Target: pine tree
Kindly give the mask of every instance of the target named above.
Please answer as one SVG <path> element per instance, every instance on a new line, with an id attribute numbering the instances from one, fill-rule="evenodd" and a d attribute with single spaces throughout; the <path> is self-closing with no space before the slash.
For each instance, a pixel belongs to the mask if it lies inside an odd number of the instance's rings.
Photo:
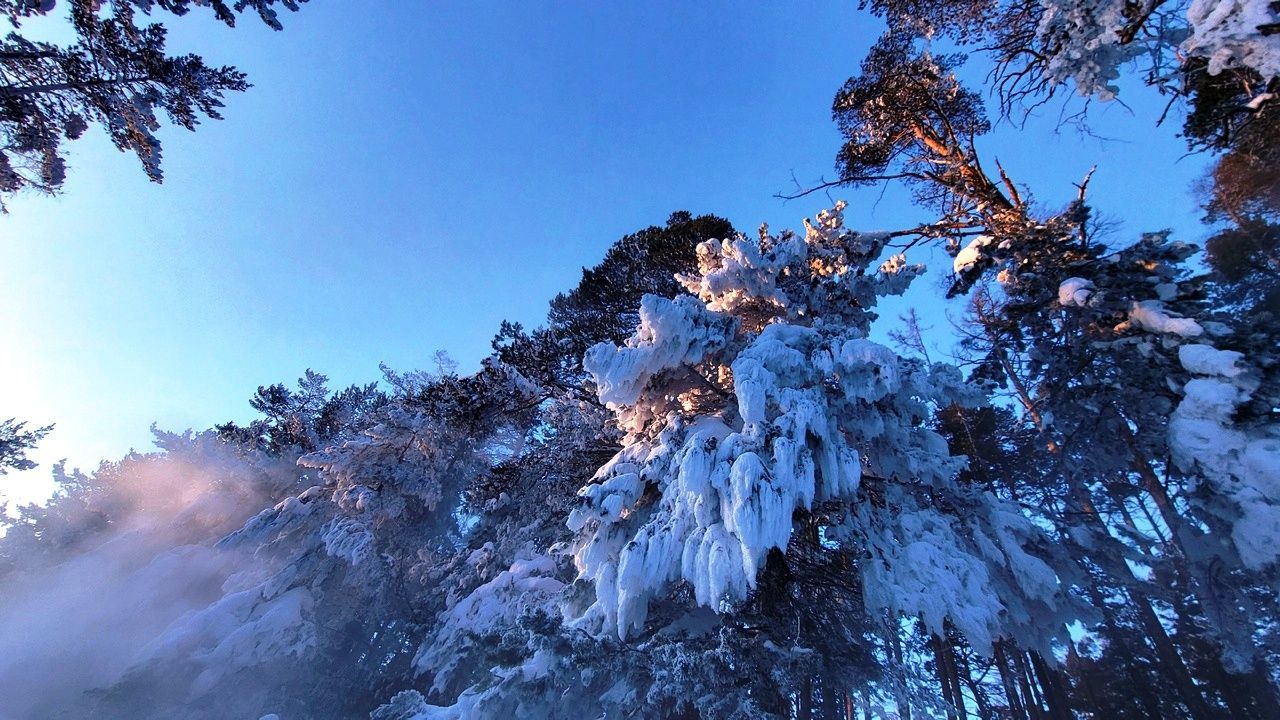
<path id="1" fill-rule="evenodd" d="M 237 14 L 252 8 L 273 29 L 281 28 L 274 6 L 297 10 L 300 0 L 239 0 L 229 5 L 223 0 L 114 0 L 105 4 L 96 0 L 68 0 L 68 15 L 75 40 L 65 46 L 24 38 L 19 32 L 22 22 L 37 20 L 51 12 L 55 3 L 26 0 L 0 0 L 0 13 L 12 28 L 0 41 L 0 199 L 25 188 L 53 194 L 61 188 L 66 173 L 62 141 L 79 139 L 91 125 L 99 125 L 118 149 L 136 154 L 151 181 L 161 182 L 161 143 L 156 136 L 161 112 L 172 123 L 193 131 L 203 118 L 218 119 L 225 95 L 249 88 L 245 75 L 231 67 L 210 67 L 197 55 L 169 56 L 166 49 L 167 30 L 159 23 L 140 25 L 137 16 L 157 8 L 181 16 L 194 5 L 211 7 L 219 21 L 233 26 Z"/>
<path id="2" fill-rule="evenodd" d="M 36 463 L 27 458 L 27 452 L 31 450 L 53 429 L 53 425 L 26 429 L 26 422 L 16 422 L 14 417 L 0 422 L 0 476 L 11 470 L 21 471 L 36 468 Z"/>
<path id="3" fill-rule="evenodd" d="M 622 449 L 581 492 L 581 505 L 569 516 L 579 580 L 567 597 L 569 622 L 544 640 L 525 635 L 521 660 L 502 672 L 499 683 L 461 695 L 457 704 L 490 713 L 533 707 L 560 717 L 549 697 L 572 688 L 575 709 L 641 706 L 648 715 L 719 717 L 834 713 L 840 698 L 879 675 L 873 640 L 887 618 L 920 616 L 923 629 L 939 635 L 955 627 L 987 654 L 998 636 L 1044 648 L 1073 611 L 1050 564 L 1058 561 L 1047 541 L 1023 514 L 988 495 L 970 492 L 952 481 L 963 460 L 948 456 L 944 440 L 926 427 L 932 407 L 981 402 L 952 369 L 909 361 L 865 339 L 877 295 L 901 292 L 919 269 L 892 258 L 870 273 L 888 237 L 844 231 L 838 208 L 808 227 L 807 234 L 703 242 L 697 271 L 680 279 L 694 295 L 668 300 L 648 295 L 641 303 L 639 328 L 622 348 L 602 343 L 589 352 L 584 364 L 626 436 Z M 775 667 L 769 676 L 734 676 L 729 667 Z M 595 654 L 584 668 L 584 648 Z"/>

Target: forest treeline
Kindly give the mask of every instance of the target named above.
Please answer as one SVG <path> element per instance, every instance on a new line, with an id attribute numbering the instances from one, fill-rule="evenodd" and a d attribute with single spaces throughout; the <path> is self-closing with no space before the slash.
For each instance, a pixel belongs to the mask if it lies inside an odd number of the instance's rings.
<path id="1" fill-rule="evenodd" d="M 21 508 L 0 540 L 0 607 L 27 630 L 0 639 L 0 685 L 10 688 L 0 712 L 17 717 L 185 718 L 730 718 L 863 719 L 1280 718 L 1280 572 L 1280 6 L 1264 0 L 870 0 L 888 29 L 834 100 L 837 178 L 804 191 L 878 183 L 908 184 L 928 221 L 891 232 L 846 229 L 841 202 L 792 231 L 740 233 L 721 217 L 683 213 L 617 240 L 576 286 L 555 297 L 540 327 L 503 323 L 480 370 L 466 375 L 443 356 L 430 371 L 383 370 L 382 381 L 333 391 L 321 373 L 257 389 L 255 421 L 178 434 L 156 431 L 158 451 L 106 463 L 91 474 L 54 467 L 61 491 L 45 506 Z M 1044 209 L 1026 186 L 980 152 L 991 127 L 1075 92 L 1084 121 L 1091 102 L 1112 100 L 1126 72 L 1166 96 L 1192 150 L 1214 158 L 1198 194 L 1207 222 L 1204 248 L 1161 229 L 1125 239 L 1100 234 L 1086 175 L 1065 208 Z M 917 254 L 944 247 L 954 334 L 930 335 L 914 314 L 887 319 L 876 308 L 925 274 Z M 955 73 L 963 62 L 990 68 L 985 87 L 966 87 Z"/>

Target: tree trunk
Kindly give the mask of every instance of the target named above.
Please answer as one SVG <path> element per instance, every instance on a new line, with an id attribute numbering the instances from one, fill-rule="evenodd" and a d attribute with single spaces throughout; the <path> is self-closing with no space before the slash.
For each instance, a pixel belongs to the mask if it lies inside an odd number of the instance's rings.
<path id="1" fill-rule="evenodd" d="M 1041 702 L 1034 679 L 1028 669 L 1022 651 L 1010 653 L 1016 677 L 1019 683 L 1024 699 L 1024 706 L 1033 720 L 1048 720 L 1047 716 Z"/>
<path id="2" fill-rule="evenodd" d="M 953 691 L 953 685 L 944 641 L 937 635 L 933 634 L 930 639 L 930 643 L 934 652 L 936 672 L 942 693 L 948 720 L 958 720 L 958 703 Z"/>
<path id="3" fill-rule="evenodd" d="M 1133 647 L 1124 639 L 1124 635 L 1117 622 L 1114 614 L 1106 603 L 1095 583 L 1091 582 L 1085 587 L 1092 603 L 1102 611 L 1104 623 L 1117 642 L 1114 652 L 1121 653 L 1121 665 L 1125 668 L 1131 692 L 1136 693 L 1148 720 L 1161 720 L 1161 714 L 1157 703 L 1147 683 L 1135 673 L 1136 659 Z M 1158 667 L 1158 658 L 1155 663 Z"/>
<path id="4" fill-rule="evenodd" d="M 986 694 L 974 679 L 971 665 L 968 658 L 959 652 L 952 650 L 960 671 L 959 678 L 969 687 L 974 699 L 978 718 L 987 718 L 992 716 L 991 707 Z"/>
<path id="5" fill-rule="evenodd" d="M 1008 659 L 1006 654 L 1004 641 L 998 641 L 994 647 L 994 660 L 999 673 L 1006 697 L 1011 720 L 1027 720 L 1027 714 L 1019 695 L 1009 667 Z"/>
<path id="6" fill-rule="evenodd" d="M 822 720 L 839 720 L 840 709 L 838 703 L 837 693 L 830 688 L 827 679 L 825 678 L 821 682 L 820 692 Z"/>
<path id="7" fill-rule="evenodd" d="M 1100 705 L 1091 683 L 1085 674 L 1079 674 L 1077 678 L 1079 686 L 1083 692 L 1089 707 L 1096 709 L 1100 709 Z M 1068 654 L 1068 665 L 1083 669 L 1085 664 L 1077 652 L 1074 643 L 1069 642 L 1067 646 Z M 1127 648 L 1117 648 L 1117 652 L 1122 652 L 1129 656 Z M 1132 677 L 1131 671 L 1129 676 Z"/>
<path id="8" fill-rule="evenodd" d="M 1138 473 L 1144 488 L 1154 502 L 1162 520 L 1170 531 L 1175 546 L 1182 552 L 1181 537 L 1185 523 L 1163 484 L 1138 446 L 1136 437 L 1118 409 L 1113 407 L 1118 420 L 1117 424 L 1121 435 L 1130 451 L 1131 462 L 1133 467 Z"/>
<path id="9" fill-rule="evenodd" d="M 1190 560 L 1183 544 L 1185 534 L 1193 538 L 1201 533 L 1199 529 L 1185 521 L 1163 484 L 1148 461 L 1141 453 L 1135 436 L 1117 409 L 1113 408 L 1120 419 L 1121 433 L 1130 451 L 1133 466 L 1141 479 L 1143 487 L 1152 500 L 1171 537 L 1167 542 L 1176 550 L 1175 565 L 1187 586 L 1192 579 L 1201 588 L 1211 587 L 1211 580 L 1202 576 L 1202 569 Z M 1269 707 L 1273 716 L 1280 716 L 1274 685 L 1265 672 L 1259 676 L 1257 672 L 1250 673 L 1250 680 L 1243 683 L 1243 687 L 1234 687 L 1236 675 L 1230 673 L 1222 666 L 1220 654 L 1216 648 L 1206 648 L 1209 652 L 1207 659 L 1212 683 L 1233 713 L 1241 717 L 1257 717 L 1257 711 L 1244 709 L 1240 703 Z M 1189 594 L 1199 597 L 1192 587 L 1185 587 Z M 1180 616 L 1185 616 L 1183 607 L 1174 607 Z M 1218 645 L 1212 638 L 1206 638 L 1207 643 Z M 1164 537 L 1153 523 L 1158 536 Z"/>
<path id="10" fill-rule="evenodd" d="M 1265 665 L 1261 660 L 1255 660 L 1252 671 L 1247 675 L 1241 677 L 1242 682 L 1249 688 L 1261 713 L 1260 717 L 1269 720 L 1280 720 L 1280 700 L 1277 696 L 1275 686 Z"/>
<path id="11" fill-rule="evenodd" d="M 948 665 L 948 671 L 952 686 L 952 694 L 954 699 L 959 720 L 967 720 L 967 709 L 964 698 L 959 670 L 957 666 L 955 650 L 950 642 L 944 641 L 943 649 Z"/>
<path id="12" fill-rule="evenodd" d="M 1106 564 L 1127 576 L 1117 578 L 1124 584 L 1136 610 L 1143 628 L 1155 647 L 1158 659 L 1174 684 L 1194 720 L 1212 720 L 1213 716 L 1201 693 L 1194 683 L 1181 657 L 1172 643 L 1145 593 L 1137 589 L 1138 582 L 1117 552 Z M 1084 516 L 1094 526 L 1100 540 L 1113 541 L 1100 515 L 1089 497 L 1088 492 L 1073 475 L 1068 475 L 1068 483 Z"/>
<path id="13" fill-rule="evenodd" d="M 1200 692 L 1162 624 L 1152 608 L 1149 599 L 1141 592 L 1131 589 L 1129 593 L 1137 610 L 1144 630 L 1152 640 L 1162 664 L 1174 683 L 1183 702 L 1187 707 L 1193 720 L 1215 720 L 1216 714 L 1211 711 Z"/>
<path id="14" fill-rule="evenodd" d="M 1061 674 L 1054 668 L 1048 665 L 1036 651 L 1029 651 L 1028 654 L 1036 674 L 1044 690 L 1050 718 L 1054 720 L 1071 720 L 1072 716 L 1068 698 L 1061 681 Z"/>
<path id="15" fill-rule="evenodd" d="M 811 677 L 806 677 L 802 682 L 798 695 L 797 702 L 797 720 L 812 720 L 812 707 L 813 683 Z"/>
<path id="16" fill-rule="evenodd" d="M 1144 593 L 1136 589 L 1138 582 L 1117 552 L 1104 566 L 1124 574 L 1117 578 L 1126 587 L 1138 613 L 1142 626 L 1154 645 L 1160 662 L 1178 690 L 1179 695 L 1194 720 L 1211 720 L 1213 714 L 1195 684 Z M 1177 543 L 1182 522 L 1163 486 L 1139 451 L 1136 441 L 1123 417 L 1117 412 L 1121 434 L 1129 448 L 1134 467 L 1142 478 L 1145 490 L 1151 495 Z M 979 316 L 995 354 L 1008 375 L 1019 400 L 1039 430 L 1046 434 L 1043 419 L 1026 387 L 1015 373 L 1002 345 L 990 329 L 982 308 L 978 308 Z M 1090 498 L 1088 491 L 1070 471 L 1063 473 L 1071 495 L 1088 521 L 1093 524 L 1100 540 L 1113 540 Z M 1049 438 L 1047 446 L 1052 455 L 1062 458 L 1062 448 Z M 1039 720 L 1038 698 L 1035 712 L 1031 713 L 1033 720 Z M 1028 707 L 1034 700 L 1028 696 Z"/>
<path id="17" fill-rule="evenodd" d="M 893 660 L 894 670 L 894 695 L 899 717 L 903 720 L 911 720 L 911 709 L 907 692 L 907 682 L 899 632 L 896 624 L 886 633 L 889 652 Z"/>

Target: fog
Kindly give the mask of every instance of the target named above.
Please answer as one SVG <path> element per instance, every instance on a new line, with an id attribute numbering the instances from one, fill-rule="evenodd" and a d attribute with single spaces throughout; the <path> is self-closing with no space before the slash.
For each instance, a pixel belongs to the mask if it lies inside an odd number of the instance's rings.
<path id="1" fill-rule="evenodd" d="M 246 553 L 216 548 L 215 542 L 263 506 L 272 483 L 268 475 L 227 453 L 189 444 L 186 452 L 132 457 L 99 470 L 100 486 L 89 492 L 85 511 L 49 522 L 44 530 L 68 538 L 66 551 L 47 557 L 16 557 L 16 568 L 0 578 L 0 696 L 5 698 L 3 719 L 75 717 L 86 692 L 108 687 L 148 655 L 157 639 L 174 623 L 219 597 L 228 578 L 251 569 L 259 562 Z"/>

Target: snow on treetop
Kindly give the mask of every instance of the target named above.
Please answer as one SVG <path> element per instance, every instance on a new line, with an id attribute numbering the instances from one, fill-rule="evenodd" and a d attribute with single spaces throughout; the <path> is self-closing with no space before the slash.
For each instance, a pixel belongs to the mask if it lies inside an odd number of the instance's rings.
<path id="1" fill-rule="evenodd" d="M 1094 282 L 1073 276 L 1061 282 L 1058 291 L 1058 299 L 1060 304 L 1065 307 L 1074 306 L 1084 307 L 1093 292 Z"/>
<path id="2" fill-rule="evenodd" d="M 845 203 L 841 200 L 830 210 L 819 213 L 813 223 L 806 219 L 804 237 L 788 231 L 772 237 L 763 226 L 758 240 L 742 237 L 705 241 L 697 248 L 698 272 L 676 278 L 711 311 L 731 314 L 756 329 L 780 317 L 807 325 L 801 318 L 819 316 L 839 316 L 851 320 L 865 331 L 870 322 L 864 311 L 874 306 L 879 296 L 902 293 L 911 279 L 924 271 L 922 265 L 909 265 L 898 255 L 879 266 L 879 272 L 868 276 L 866 270 L 881 254 L 889 237 L 881 233 L 855 233 L 843 227 Z"/>
<path id="3" fill-rule="evenodd" d="M 921 270 L 897 255 L 870 272 L 884 248 L 884 236 L 861 235 L 843 229 L 842 203 L 807 225 L 803 239 L 791 233 L 705 242 L 698 248 L 699 272 L 679 279 L 696 297 L 643 300 L 640 328 L 621 348 L 605 343 L 591 348 L 584 363 L 627 434 L 624 447 L 580 493 L 583 501 L 568 520 L 578 537 L 573 551 L 580 578 L 594 584 L 596 601 L 573 621 L 590 632 L 625 636 L 645 625 L 650 602 L 687 582 L 698 604 L 720 612 L 736 606 L 754 589 L 771 550 L 786 550 L 793 539 L 795 516 L 825 503 L 851 509 L 826 521 L 831 540 L 882 548 L 881 561 L 864 567 L 865 582 L 884 581 L 866 596 L 876 608 L 925 613 L 936 632 L 948 617 L 980 647 L 988 647 L 1012 601 L 995 587 L 1006 577 L 1025 578 L 1018 592 L 1053 595 L 1058 585 L 1046 566 L 1015 545 L 1034 534 L 1034 528 L 988 527 L 990 553 L 955 543 L 936 548 L 925 536 L 952 522 L 931 503 L 919 504 L 911 490 L 900 493 L 905 506 L 916 507 L 919 523 L 866 509 L 862 486 L 871 477 L 879 494 L 898 486 L 960 492 L 953 479 L 964 463 L 926 423 L 938 406 L 980 404 L 983 396 L 965 385 L 957 369 L 907 359 L 866 338 L 877 296 L 901 292 Z M 929 553 L 937 560 L 920 566 L 891 549 L 904 542 Z M 937 602 L 939 589 L 956 601 Z"/>
<path id="4" fill-rule="evenodd" d="M 983 249 L 991 244 L 992 238 L 986 235 L 980 235 L 975 237 L 963 248 L 958 252 L 953 261 L 953 270 L 956 274 L 960 274 L 974 265 L 982 258 Z"/>
<path id="5" fill-rule="evenodd" d="M 1187 12 L 1192 31 L 1180 48 L 1185 55 L 1206 57 L 1208 61 L 1208 72 L 1215 75 L 1230 67 L 1246 67 L 1258 71 L 1264 83 L 1280 75 L 1280 34 L 1264 34 L 1260 28 L 1280 22 L 1280 14 L 1272 0 L 1193 0 Z"/>
<path id="6" fill-rule="evenodd" d="M 1127 324 L 1140 329 L 1159 334 L 1172 334 L 1187 338 L 1200 337 L 1204 332 L 1203 328 L 1194 319 L 1177 317 L 1170 314 L 1163 302 L 1156 300 L 1135 301 L 1129 310 Z M 1118 330 L 1125 329 L 1121 326 Z"/>
<path id="7" fill-rule="evenodd" d="M 1187 344 L 1179 347 L 1178 352 L 1180 362 L 1184 368 L 1191 372 L 1201 375 L 1217 375 L 1229 378 L 1237 377 L 1244 370 L 1235 364 L 1244 358 L 1242 353 L 1234 351 L 1219 350 L 1209 345 L 1199 344 Z"/>

